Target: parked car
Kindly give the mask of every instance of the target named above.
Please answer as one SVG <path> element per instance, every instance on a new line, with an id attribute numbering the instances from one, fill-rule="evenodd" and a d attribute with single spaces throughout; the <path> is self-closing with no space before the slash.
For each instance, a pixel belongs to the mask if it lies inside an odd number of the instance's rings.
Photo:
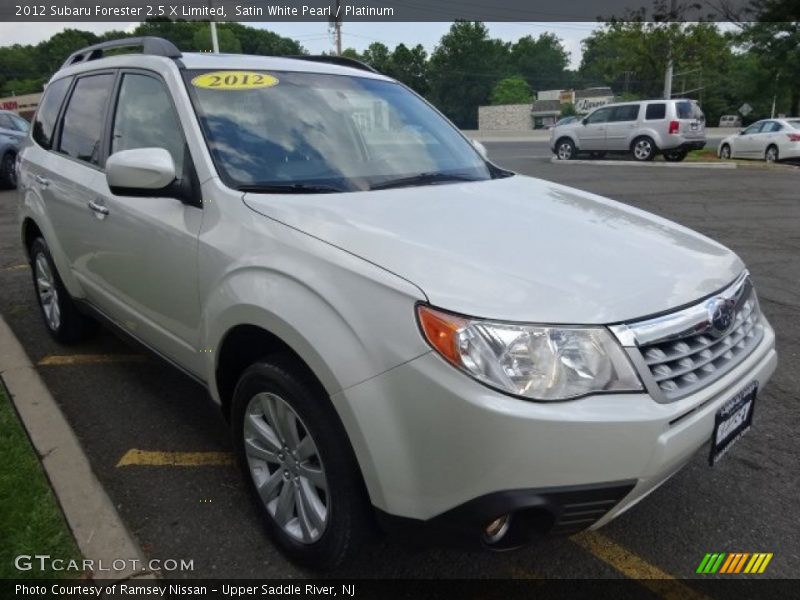
<path id="1" fill-rule="evenodd" d="M 726 137 L 720 143 L 718 149 L 719 157 L 725 159 L 756 159 L 771 162 L 787 159 L 795 159 L 800 158 L 800 119 L 767 119 L 756 122 L 737 134 Z"/>
<path id="2" fill-rule="evenodd" d="M 182 53 L 160 38 L 133 38 L 89 47 L 73 54 L 46 87 L 30 137 L 20 154 L 21 233 L 45 327 L 59 343 L 74 343 L 91 333 L 93 318 L 111 324 L 203 384 L 229 420 L 235 453 L 269 534 L 286 556 L 306 565 L 329 568 L 354 554 L 376 518 L 386 529 L 497 550 L 517 547 L 545 533 L 569 533 L 606 524 L 657 488 L 705 446 L 714 464 L 750 426 L 755 401 L 777 365 L 773 330 L 761 312 L 747 268 L 733 251 L 682 226 L 599 196 L 504 170 L 492 163 L 421 96 L 361 63 L 337 57 L 275 57 Z M 120 47 L 141 44 L 143 54 L 120 54 Z"/>
<path id="3" fill-rule="evenodd" d="M 579 121 L 555 127 L 550 134 L 550 149 L 561 161 L 576 158 L 580 152 L 601 155 L 607 153 L 630 153 L 636 161 L 650 161 L 660 152 L 667 161 L 682 161 L 690 150 L 701 149 L 706 145 L 705 118 L 696 100 L 672 99 L 608 104 L 598 108 Z"/>
<path id="4" fill-rule="evenodd" d="M 719 123 L 719 127 L 742 127 L 742 120 L 741 116 L 737 115 L 724 115 L 720 117 Z"/>
<path id="5" fill-rule="evenodd" d="M 20 144 L 27 136 L 29 125 L 27 121 L 15 113 L 10 111 L 0 110 L 0 186 L 8 188 L 17 188 L 16 159 Z"/>

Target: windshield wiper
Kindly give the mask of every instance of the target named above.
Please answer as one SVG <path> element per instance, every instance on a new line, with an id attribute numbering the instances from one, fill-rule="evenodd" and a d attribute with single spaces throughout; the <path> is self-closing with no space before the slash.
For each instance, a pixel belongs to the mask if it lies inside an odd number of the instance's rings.
<path id="1" fill-rule="evenodd" d="M 473 177 L 439 172 L 427 172 L 407 177 L 399 178 L 375 184 L 370 187 L 371 190 L 375 190 L 422 185 L 428 185 L 440 183 L 453 182 L 478 181 L 480 180 Z"/>
<path id="2" fill-rule="evenodd" d="M 320 184 L 311 184 L 295 183 L 293 184 L 251 184 L 241 185 L 237 187 L 237 191 L 256 193 L 293 194 L 298 194 L 339 193 L 348 191 L 335 186 Z"/>

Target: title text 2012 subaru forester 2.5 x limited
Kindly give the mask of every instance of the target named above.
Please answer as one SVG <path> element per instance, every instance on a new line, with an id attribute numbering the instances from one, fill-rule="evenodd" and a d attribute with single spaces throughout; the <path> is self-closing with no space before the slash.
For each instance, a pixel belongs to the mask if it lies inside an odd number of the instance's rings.
<path id="1" fill-rule="evenodd" d="M 307 565 L 332 566 L 353 552 L 376 516 L 386 528 L 430 531 L 497 549 L 521 545 L 540 533 L 569 532 L 604 525 L 657 487 L 710 440 L 712 463 L 750 426 L 756 395 L 777 366 L 773 336 L 741 259 L 720 244 L 666 220 L 597 196 L 499 169 L 425 101 L 401 84 L 347 60 L 183 54 L 165 40 L 146 37 L 79 50 L 50 81 L 20 160 L 21 230 L 45 324 L 58 341 L 73 342 L 91 330 L 92 317 L 108 321 L 206 385 L 230 420 L 236 452 L 273 540 L 288 556 Z M 139 43 L 144 53 L 103 56 L 105 49 Z"/>

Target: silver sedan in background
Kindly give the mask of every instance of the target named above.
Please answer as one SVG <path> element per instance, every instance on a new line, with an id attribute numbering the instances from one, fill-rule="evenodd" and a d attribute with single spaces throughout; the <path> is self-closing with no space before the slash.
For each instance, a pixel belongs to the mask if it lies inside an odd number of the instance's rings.
<path id="1" fill-rule="evenodd" d="M 757 159 L 772 162 L 787 159 L 800 159 L 800 118 L 789 118 L 787 119 L 767 119 L 756 122 L 744 129 L 739 133 L 724 138 L 720 143 L 718 150 L 719 157 L 723 159 Z"/>

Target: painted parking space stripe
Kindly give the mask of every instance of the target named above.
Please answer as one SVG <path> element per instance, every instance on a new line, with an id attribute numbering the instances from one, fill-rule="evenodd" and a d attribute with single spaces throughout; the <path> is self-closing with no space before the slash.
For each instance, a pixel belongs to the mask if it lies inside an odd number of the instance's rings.
<path id="1" fill-rule="evenodd" d="M 179 452 L 149 451 L 137 449 L 130 449 L 119 460 L 115 467 L 140 466 L 198 467 L 205 466 L 229 466 L 234 464 L 233 453 L 216 451 L 198 452 Z"/>
<path id="2" fill-rule="evenodd" d="M 647 561 L 603 535 L 596 532 L 584 532 L 570 538 L 594 556 L 629 578 L 640 580 L 640 584 L 649 589 L 665 600 L 710 600 L 707 596 L 694 590 L 668 573 Z"/>
<path id="3" fill-rule="evenodd" d="M 30 266 L 26 263 L 23 264 L 13 265 L 5 267 L 0 268 L 1 273 L 2 272 L 10 272 L 22 270 L 30 268 L 28 267 Z"/>
<path id="4" fill-rule="evenodd" d="M 58 366 L 73 365 L 96 364 L 139 362 L 144 362 L 148 359 L 145 355 L 133 354 L 76 354 L 74 355 L 48 355 L 42 358 L 37 364 L 37 366 Z"/>

